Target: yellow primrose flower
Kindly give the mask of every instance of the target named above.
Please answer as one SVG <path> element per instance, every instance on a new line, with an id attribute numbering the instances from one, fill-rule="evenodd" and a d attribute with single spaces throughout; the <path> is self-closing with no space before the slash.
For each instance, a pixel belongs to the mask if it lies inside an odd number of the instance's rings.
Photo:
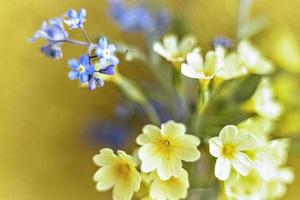
<path id="1" fill-rule="evenodd" d="M 237 127 L 232 125 L 228 125 L 223 128 L 220 133 L 218 137 L 214 137 L 209 140 L 209 150 L 212 155 L 217 158 L 215 169 L 215 174 L 218 179 L 223 180 L 227 180 L 231 172 L 231 165 L 239 173 L 246 176 L 251 168 L 252 170 L 252 164 L 250 158 L 243 152 L 251 148 L 256 142 L 254 138 L 251 134 L 247 133 L 239 133 Z"/>
<path id="2" fill-rule="evenodd" d="M 101 150 L 100 149 L 100 153 L 94 156 L 93 161 L 94 159 L 95 164 L 101 167 L 95 174 L 94 179 L 97 183 L 95 188 L 99 191 L 104 191 L 109 189 L 113 187 L 113 200 L 130 200 L 133 196 L 134 192 L 139 191 L 141 181 L 141 177 L 139 173 L 136 169 L 136 164 L 133 158 L 129 155 L 122 151 L 117 152 L 118 155 L 115 155 L 111 149 L 105 148 Z"/>
<path id="3" fill-rule="evenodd" d="M 241 65 L 239 58 L 236 52 L 232 52 L 230 53 L 225 55 L 224 60 L 224 66 L 217 70 L 216 76 L 225 80 L 229 80 L 247 75 L 248 73 L 248 71 L 246 67 Z"/>
<path id="4" fill-rule="evenodd" d="M 238 124 L 237 126 L 240 132 L 249 132 L 254 136 L 256 137 L 258 142 L 263 142 L 267 141 L 272 130 L 274 125 L 274 122 L 269 119 L 261 117 L 262 116 L 256 116 L 245 120 Z"/>
<path id="5" fill-rule="evenodd" d="M 282 168 L 277 168 L 276 175 L 274 178 L 268 181 L 267 182 L 267 192 L 269 199 L 279 199 L 281 198 L 286 194 L 287 190 L 287 184 L 291 184 L 294 180 L 294 174 L 291 168 L 287 167 L 280 167 Z"/>
<path id="6" fill-rule="evenodd" d="M 255 92 L 249 101 L 247 101 L 244 105 L 245 110 L 250 112 L 253 111 L 263 117 L 274 120 L 278 119 L 282 113 L 282 107 L 280 103 L 276 101 L 274 95 L 270 80 L 271 79 L 265 78 L 263 78 L 260 83 Z"/>
<path id="7" fill-rule="evenodd" d="M 241 200 L 262 200 L 266 199 L 267 193 L 267 187 L 266 183 L 255 170 L 251 170 L 247 176 L 241 176 L 236 174 L 229 179 L 224 182 L 224 187 L 225 193 L 228 198 L 228 199 Z"/>
<path id="8" fill-rule="evenodd" d="M 237 53 L 239 57 L 241 65 L 247 68 L 248 72 L 253 74 L 257 74 L 264 75 L 272 73 L 274 71 L 274 67 L 271 62 L 266 59 L 257 48 L 253 45 L 247 40 L 242 40 L 238 45 L 237 49 Z"/>
<path id="9" fill-rule="evenodd" d="M 143 129 L 143 133 L 138 136 L 136 140 L 138 144 L 142 146 L 139 151 L 139 157 L 142 163 L 141 166 L 141 170 L 146 173 L 151 172 L 156 170 L 161 179 L 166 180 L 173 176 L 177 177 L 181 175 L 182 161 L 192 162 L 198 160 L 200 157 L 200 153 L 197 149 L 201 141 L 196 137 L 192 135 L 185 134 L 186 128 L 184 124 L 173 122 L 175 121 L 169 121 L 161 125 L 161 129 L 153 125 L 146 125 Z"/>
<path id="10" fill-rule="evenodd" d="M 162 200 L 177 200 L 185 198 L 187 195 L 188 190 L 189 186 L 188 173 L 183 169 L 182 168 L 178 177 L 171 177 L 171 178 L 167 180 L 163 180 L 158 176 L 156 172 L 152 172 L 149 177 L 152 182 L 151 181 L 150 190 L 150 195 L 153 199 Z"/>
<path id="11" fill-rule="evenodd" d="M 205 61 L 203 61 L 203 57 L 200 53 L 200 49 L 196 49 L 192 52 L 188 54 L 186 59 L 188 63 L 183 63 L 181 67 L 181 73 L 186 76 L 191 78 L 198 79 L 209 79 L 207 80 L 214 78 L 215 75 L 218 70 L 223 67 L 224 63 L 223 61 L 224 55 L 224 51 L 225 51 L 222 47 L 218 47 L 215 51 L 209 51 L 205 56 Z"/>
<path id="12" fill-rule="evenodd" d="M 168 34 L 163 37 L 162 43 L 157 41 L 158 42 L 155 42 L 153 46 L 153 50 L 158 54 L 165 58 L 169 61 L 172 62 L 179 63 L 184 61 L 187 54 L 191 52 L 194 48 L 197 42 L 196 38 L 192 36 L 188 35 L 184 36 L 181 40 L 179 44 L 178 43 L 178 39 L 176 35 L 172 34 Z"/>

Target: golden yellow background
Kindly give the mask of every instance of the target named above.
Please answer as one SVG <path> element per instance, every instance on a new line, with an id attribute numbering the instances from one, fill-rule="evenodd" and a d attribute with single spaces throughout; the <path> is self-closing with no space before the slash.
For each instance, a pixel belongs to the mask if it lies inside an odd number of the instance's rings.
<path id="1" fill-rule="evenodd" d="M 86 27 L 92 39 L 96 38 L 100 32 L 115 37 L 123 37 L 119 29 L 107 16 L 106 0 L 0 0 L 0 52 L 1 72 L 0 83 L 1 87 L 0 108 L 0 200 L 68 200 L 97 199 L 110 200 L 109 194 L 100 194 L 95 191 L 92 176 L 96 169 L 91 160 L 98 149 L 89 147 L 84 140 L 83 128 L 88 120 L 94 118 L 100 119 L 111 115 L 112 106 L 116 101 L 118 94 L 114 87 L 108 84 L 103 88 L 91 93 L 85 89 L 80 89 L 76 83 L 69 80 L 67 76 L 68 70 L 66 63 L 71 56 L 78 57 L 83 50 L 68 45 L 64 46 L 64 58 L 57 62 L 46 58 L 39 52 L 40 42 L 31 44 L 26 41 L 41 25 L 42 20 L 55 16 L 59 16 L 69 8 L 86 8 L 88 12 Z M 233 0 L 169 0 L 161 1 L 173 11 L 182 12 L 186 17 L 189 23 L 189 31 L 197 35 L 202 46 L 207 47 L 210 41 L 215 35 L 222 34 L 232 37 L 235 35 L 236 12 L 237 1 Z M 300 0 L 255 0 L 254 13 L 265 14 L 275 24 L 290 26 L 295 33 L 300 37 Z M 300 180 L 297 176 L 295 183 L 290 187 L 287 199 L 294 200 L 298 199 Z M 295 169 L 296 173 L 300 178 L 299 156 L 291 156 L 290 163 Z M 142 72 L 142 66 L 136 65 L 137 73 L 129 64 L 121 67 L 128 68 L 132 76 Z M 75 33 L 75 37 L 81 34 Z"/>

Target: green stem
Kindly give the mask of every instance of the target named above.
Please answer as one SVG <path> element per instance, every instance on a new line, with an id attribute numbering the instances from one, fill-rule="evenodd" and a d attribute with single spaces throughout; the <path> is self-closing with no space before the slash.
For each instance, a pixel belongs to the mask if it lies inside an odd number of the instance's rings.
<path id="1" fill-rule="evenodd" d="M 125 95 L 127 98 L 136 103 L 142 106 L 146 112 L 149 118 L 153 124 L 160 125 L 160 119 L 156 111 L 152 105 L 148 100 L 146 96 L 137 84 L 125 77 L 120 75 L 121 74 L 116 74 L 113 80 L 116 84 L 121 90 Z"/>

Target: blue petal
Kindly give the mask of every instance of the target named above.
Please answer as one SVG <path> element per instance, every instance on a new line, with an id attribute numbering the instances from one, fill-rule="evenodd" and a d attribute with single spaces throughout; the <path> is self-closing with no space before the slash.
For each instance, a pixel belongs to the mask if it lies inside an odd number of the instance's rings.
<path id="1" fill-rule="evenodd" d="M 79 75 L 79 73 L 80 72 L 76 71 L 73 70 L 69 72 L 68 76 L 71 80 L 75 80 L 78 79 Z"/>
<path id="2" fill-rule="evenodd" d="M 79 77 L 81 83 L 86 83 L 87 82 L 89 78 L 88 74 L 83 73 L 85 74 L 80 74 Z"/>
<path id="3" fill-rule="evenodd" d="M 95 52 L 98 57 L 103 57 L 103 50 L 99 48 L 97 48 Z"/>
<path id="4" fill-rule="evenodd" d="M 86 55 L 82 55 L 80 58 L 80 64 L 84 65 L 88 65 L 89 63 L 89 57 Z"/>
<path id="5" fill-rule="evenodd" d="M 90 65 L 86 65 L 85 70 L 87 74 L 92 75 L 94 72 L 94 66 Z"/>
<path id="6" fill-rule="evenodd" d="M 107 46 L 109 47 L 108 48 L 112 55 L 113 54 L 116 52 L 116 48 L 115 45 L 111 44 Z"/>
<path id="7" fill-rule="evenodd" d="M 79 12 L 78 15 L 79 18 L 81 19 L 85 19 L 86 15 L 86 10 L 82 8 Z"/>
<path id="8" fill-rule="evenodd" d="M 72 9 L 70 9 L 67 13 L 68 17 L 71 19 L 77 18 L 77 16 L 78 16 L 76 11 Z"/>
<path id="9" fill-rule="evenodd" d="M 68 63 L 69 67 L 75 70 L 79 65 L 80 65 L 76 59 L 72 59 L 68 61 Z"/>
<path id="10" fill-rule="evenodd" d="M 94 79 L 90 79 L 88 86 L 89 90 L 91 90 L 91 91 L 95 89 L 96 89 L 97 85 L 96 86 L 96 81 Z"/>
<path id="11" fill-rule="evenodd" d="M 114 65 L 111 65 L 105 68 L 100 70 L 100 73 L 109 75 L 113 75 L 115 73 L 114 69 Z"/>
<path id="12" fill-rule="evenodd" d="M 109 59 L 110 64 L 117 65 L 119 64 L 119 59 L 117 57 L 113 56 L 112 55 Z"/>
<path id="13" fill-rule="evenodd" d="M 99 45 L 102 50 L 106 48 L 107 48 L 108 44 L 108 42 L 106 38 L 103 37 L 99 39 Z"/>
<path id="14" fill-rule="evenodd" d="M 108 66 L 109 64 L 107 59 L 105 58 L 100 58 L 99 61 L 102 69 L 103 68 L 104 68 Z"/>

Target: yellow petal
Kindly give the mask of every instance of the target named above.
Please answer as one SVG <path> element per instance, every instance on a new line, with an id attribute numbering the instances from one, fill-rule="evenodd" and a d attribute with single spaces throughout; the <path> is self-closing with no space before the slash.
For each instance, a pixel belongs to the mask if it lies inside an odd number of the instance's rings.
<path id="1" fill-rule="evenodd" d="M 143 129 L 143 133 L 138 136 L 136 140 L 136 141 L 139 145 L 143 145 L 149 143 L 154 143 L 161 137 L 160 130 L 159 128 L 153 125 L 145 125 Z"/>
<path id="2" fill-rule="evenodd" d="M 114 171 L 114 168 L 110 166 L 106 166 L 104 167 L 103 167 L 96 172 L 93 178 L 96 182 L 97 180 L 96 188 L 98 191 L 102 191 L 110 189 L 117 181 L 118 180 L 118 176 L 117 178 Z"/>
<path id="3" fill-rule="evenodd" d="M 161 158 L 158 152 L 158 150 L 156 146 L 152 144 L 147 144 L 143 146 L 142 146 L 139 151 L 139 157 L 141 160 L 142 161 L 141 170 L 146 173 L 153 171 L 154 171 L 161 162 Z"/>
<path id="4" fill-rule="evenodd" d="M 112 150 L 107 148 L 103 148 L 105 149 L 100 150 L 100 153 L 99 154 L 94 156 L 93 159 L 94 163 L 99 166 L 112 165 L 116 162 L 118 161 L 118 157 L 114 154 Z"/>
<path id="5" fill-rule="evenodd" d="M 169 121 L 167 122 L 163 124 L 162 124 L 161 128 L 161 132 L 163 136 L 166 136 L 174 138 L 180 136 L 184 135 L 186 131 L 186 128 L 184 124 L 173 122 L 175 121 Z"/>

